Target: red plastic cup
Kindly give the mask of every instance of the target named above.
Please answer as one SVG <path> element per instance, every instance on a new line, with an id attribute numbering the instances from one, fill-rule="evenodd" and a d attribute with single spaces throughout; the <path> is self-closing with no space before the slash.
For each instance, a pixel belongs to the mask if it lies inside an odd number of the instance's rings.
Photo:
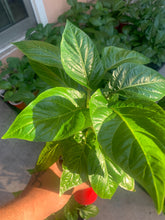
<path id="1" fill-rule="evenodd" d="M 16 103 L 9 101 L 9 103 L 13 106 L 17 107 L 18 109 L 23 110 L 26 106 L 27 105 L 23 102 Z"/>
<path id="2" fill-rule="evenodd" d="M 74 195 L 75 200 L 80 204 L 83 205 L 89 205 L 95 202 L 97 198 L 97 195 L 92 188 L 91 186 L 90 188 L 88 188 L 83 190 L 77 191 Z"/>

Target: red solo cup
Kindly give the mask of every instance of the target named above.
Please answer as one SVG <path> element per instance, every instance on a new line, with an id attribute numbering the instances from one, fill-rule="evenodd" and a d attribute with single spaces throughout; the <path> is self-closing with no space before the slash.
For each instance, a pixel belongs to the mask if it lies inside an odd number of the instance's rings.
<path id="1" fill-rule="evenodd" d="M 83 190 L 77 191 L 74 195 L 75 200 L 80 204 L 83 205 L 89 205 L 95 202 L 97 198 L 97 195 L 92 188 L 91 186 L 90 188 L 88 188 Z"/>

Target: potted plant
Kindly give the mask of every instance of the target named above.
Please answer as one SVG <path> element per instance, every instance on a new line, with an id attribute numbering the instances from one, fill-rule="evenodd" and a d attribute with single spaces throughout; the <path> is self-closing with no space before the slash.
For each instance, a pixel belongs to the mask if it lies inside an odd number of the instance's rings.
<path id="1" fill-rule="evenodd" d="M 60 51 L 57 47 L 45 42 L 35 41 L 25 41 L 14 43 L 30 60 L 31 65 L 42 78 L 54 88 L 49 89 L 41 94 L 33 101 L 19 114 L 2 139 L 11 138 L 24 139 L 30 141 L 36 141 L 47 142 L 39 156 L 34 172 L 44 170 L 56 161 L 62 156 L 63 160 L 63 171 L 60 184 L 60 194 L 85 181 L 89 181 L 93 189 L 99 197 L 110 200 L 119 186 L 130 191 L 134 191 L 134 179 L 147 191 L 153 200 L 159 215 L 164 209 L 165 187 L 165 112 L 156 102 L 162 98 L 165 94 L 165 78 L 156 71 L 144 65 L 149 62 L 149 59 L 137 52 L 111 46 L 103 49 L 101 57 L 91 39 L 81 30 L 68 21 L 66 25 L 62 38 Z"/>
<path id="2" fill-rule="evenodd" d="M 67 1 L 71 8 L 58 17 L 58 22 L 55 24 L 47 24 L 45 27 L 41 24 L 29 29 L 26 34 L 26 40 L 39 40 L 48 42 L 54 45 L 59 45 L 66 21 L 68 19 L 73 23 L 84 31 L 90 36 L 97 46 L 100 53 L 104 46 L 115 46 L 134 50 L 139 52 L 150 58 L 151 62 L 149 65 L 153 68 L 157 70 L 162 66 L 165 61 L 165 28 L 164 24 L 165 14 L 165 10 L 164 1 L 161 0 L 157 1 L 144 0 L 130 1 L 119 0 L 119 1 L 100 0 L 88 2 L 79 2 L 76 0 L 72 1 L 68 0 Z"/>
<path id="3" fill-rule="evenodd" d="M 48 87 L 49 86 L 39 78 L 33 70 L 30 65 L 27 56 L 26 58 L 25 56 L 21 59 L 15 57 L 11 57 L 7 58 L 7 65 L 3 66 L 1 66 L 0 83 L 0 88 L 3 93 L 1 93 L 1 95 L 4 99 L 4 101 L 6 101 L 15 106 L 21 109 L 22 109 L 34 99 L 35 99 L 36 95 Z"/>
<path id="4" fill-rule="evenodd" d="M 164 1 L 161 0 L 157 1 L 144 0 L 130 1 L 118 0 L 120 1 L 99 0 L 85 3 L 76 0 L 72 1 L 68 0 L 67 2 L 70 6 L 70 9 L 59 16 L 57 24 L 47 24 L 44 28 L 41 23 L 34 28 L 29 29 L 26 34 L 26 39 L 35 40 L 40 40 L 48 42 L 55 45 L 59 45 L 66 21 L 68 19 L 73 23 L 84 31 L 90 36 L 97 46 L 100 53 L 104 46 L 115 46 L 134 50 L 139 52 L 150 58 L 151 62 L 149 65 L 153 68 L 157 70 L 162 66 L 165 61 L 165 43 L 164 39 L 165 33 L 164 18 L 165 10 Z"/>

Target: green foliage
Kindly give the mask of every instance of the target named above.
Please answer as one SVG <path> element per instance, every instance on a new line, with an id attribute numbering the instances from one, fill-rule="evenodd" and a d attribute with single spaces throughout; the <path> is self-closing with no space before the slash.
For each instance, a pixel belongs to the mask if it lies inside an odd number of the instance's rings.
<path id="1" fill-rule="evenodd" d="M 17 42 L 13 44 L 15 45 L 22 50 L 22 51 L 28 58 L 30 54 L 30 59 L 46 65 L 48 66 L 59 67 L 60 69 L 61 65 L 60 56 L 60 52 L 58 47 L 52 45 L 45 42 L 35 41 L 20 41 L 22 42 Z"/>
<path id="2" fill-rule="evenodd" d="M 55 24 L 46 24 L 44 27 L 43 24 L 39 24 L 35 27 L 31 28 L 27 30 L 26 35 L 26 40 L 36 40 L 45 41 L 54 45 L 58 45 L 59 44 L 61 40 L 61 36 L 63 32 L 65 26 L 61 25 L 57 27 L 56 28 Z"/>
<path id="3" fill-rule="evenodd" d="M 47 66 L 37 62 L 30 60 L 30 64 L 35 72 L 39 77 L 40 78 L 45 82 L 52 87 L 69 87 L 77 89 L 78 87 L 80 88 L 81 86 L 73 80 L 65 73 L 64 69 L 53 67 Z"/>
<path id="4" fill-rule="evenodd" d="M 4 100 L 7 101 L 17 102 L 22 101 L 28 104 L 33 100 L 35 99 L 35 92 L 40 93 L 45 90 L 49 86 L 37 76 L 34 71 L 31 67 L 27 58 L 27 57 L 24 56 L 21 60 L 19 58 L 11 57 L 7 58 L 7 65 L 1 67 L 0 82 L 0 89 L 1 89 L 5 90 L 4 95 Z"/>
<path id="5" fill-rule="evenodd" d="M 141 54 L 137 52 L 124 49 L 115 47 L 113 46 L 109 46 L 111 47 L 106 47 L 103 49 L 102 56 L 102 61 L 106 70 L 106 71 L 114 69 L 120 65 L 126 63 L 130 62 L 133 63 L 142 64 L 146 64 L 150 62 L 150 59 Z"/>
<path id="6" fill-rule="evenodd" d="M 89 35 L 96 45 L 100 53 L 105 46 L 115 46 L 127 49 L 132 49 L 143 54 L 151 59 L 151 66 L 157 70 L 165 61 L 165 5 L 163 0 L 152 1 L 150 0 L 138 0 L 134 1 L 128 0 L 127 1 L 121 0 L 97 0 L 96 3 L 90 2 L 85 3 L 74 0 L 67 0 L 68 4 L 70 5 L 70 9 L 59 16 L 57 24 L 48 24 L 44 27 L 41 23 L 37 27 L 29 29 L 26 35 L 26 39 L 35 40 L 41 40 L 59 46 L 66 21 L 68 19 L 77 26 Z"/>
<path id="7" fill-rule="evenodd" d="M 61 46 L 61 58 L 62 64 L 65 70 L 72 79 L 76 81 L 80 84 L 90 89 L 97 88 L 98 83 L 100 82 L 103 76 L 104 72 L 102 63 L 99 56 L 98 52 L 90 38 L 84 33 L 79 31 L 74 25 L 69 22 L 67 22 L 65 31 L 64 32 L 62 39 Z"/>
<path id="8" fill-rule="evenodd" d="M 27 47 L 27 40 L 16 44 L 31 60 L 36 71 L 47 83 L 56 86 L 42 93 L 23 110 L 17 117 L 7 132 L 2 138 L 17 138 L 32 141 L 42 141 L 47 142 L 43 150 L 40 155 L 34 171 L 40 171 L 46 169 L 62 156 L 63 160 L 63 167 L 64 171 L 62 175 L 60 194 L 85 181 L 89 181 L 94 190 L 100 197 L 110 199 L 115 192 L 118 186 L 130 191 L 134 191 L 134 180 L 140 183 L 152 198 L 159 214 L 163 211 L 165 194 L 165 131 L 164 127 L 165 121 L 165 111 L 154 101 L 157 101 L 165 96 L 165 79 L 157 72 L 143 65 L 150 61 L 139 53 L 118 48 L 113 46 L 104 48 L 101 57 L 92 41 L 83 31 L 68 21 L 62 37 L 61 48 L 61 61 L 56 62 L 56 47 L 43 43 L 43 48 L 35 46 L 40 44 L 40 42 L 29 41 Z M 67 219 L 76 219 L 78 214 L 69 209 Z M 84 215 L 90 216 L 90 208 L 83 209 L 89 212 Z M 66 81 L 67 76 L 69 80 L 69 84 L 65 87 Z M 72 86 L 72 81 L 76 81 L 76 86 Z M 102 7 L 101 4 L 97 4 L 97 8 Z M 74 5 L 76 1 L 69 1 Z M 39 66 L 42 65 L 43 72 Z M 48 64 L 48 57 L 51 59 Z M 84 211 L 79 212 L 83 215 Z M 56 75 L 58 78 L 56 82 Z"/>
<path id="9" fill-rule="evenodd" d="M 63 142 L 63 150 L 62 157 L 64 162 L 63 163 L 63 171 L 61 179 L 60 188 L 60 194 L 61 194 L 77 185 L 82 183 L 88 181 L 87 170 L 87 160 L 86 155 L 88 155 L 88 149 L 85 143 L 80 143 L 75 140 L 75 138 L 72 138 L 68 140 L 65 140 L 65 142 Z"/>
<path id="10" fill-rule="evenodd" d="M 99 90 L 91 98 L 90 105 L 92 121 L 97 134 L 98 140 L 107 156 L 108 156 L 126 172 L 140 183 L 147 191 L 151 196 L 157 205 L 158 212 L 161 212 L 164 202 L 164 192 L 165 174 L 164 176 L 165 168 L 165 147 L 162 143 L 163 136 L 162 136 L 165 131 L 164 127 L 165 119 L 165 112 L 155 103 L 148 101 L 128 99 L 125 101 L 119 101 L 108 106 L 108 103 Z"/>
<path id="11" fill-rule="evenodd" d="M 164 23 L 165 19 L 165 6 L 164 1 L 160 0 L 156 1 L 144 0 L 146 1 L 140 0 L 139 0 L 128 5 L 127 10 L 128 16 L 126 16 L 126 22 L 130 24 L 123 32 L 126 32 L 126 36 L 130 36 L 130 43 L 133 49 L 142 53 L 150 58 L 153 63 L 159 66 L 160 66 L 163 61 L 164 63 L 165 53 L 165 40 L 163 36 L 165 36 L 165 27 Z"/>
<path id="12" fill-rule="evenodd" d="M 71 136 L 77 132 L 82 130 L 90 126 L 91 126 L 91 121 L 89 115 L 89 109 L 86 108 L 85 103 L 86 103 L 85 94 L 76 90 L 69 88 L 64 88 L 58 87 L 60 88 L 53 88 L 46 91 L 41 94 L 25 108 L 19 116 L 15 120 L 15 124 L 19 124 L 19 126 L 13 125 L 8 132 L 7 136 L 9 135 L 11 139 L 16 136 L 21 139 L 25 139 L 31 141 L 52 141 L 61 140 Z"/>
<path id="13" fill-rule="evenodd" d="M 98 208 L 96 206 L 92 205 L 87 205 L 89 206 L 85 206 L 80 209 L 79 208 L 79 213 L 82 218 L 84 219 L 88 219 L 92 217 L 95 217 L 98 213 Z"/>
<path id="14" fill-rule="evenodd" d="M 109 95 L 118 93 L 119 94 L 125 97 L 132 97 L 150 98 L 150 100 L 157 101 L 162 98 L 162 97 L 164 93 L 164 77 L 160 75 L 158 75 L 156 71 L 140 64 L 126 63 L 121 65 L 116 69 L 114 70 L 112 74 L 109 78 L 109 82 L 106 89 L 108 90 L 109 94 Z M 130 82 L 130 78 L 131 76 L 132 80 Z M 157 87 L 159 87 L 159 90 L 157 90 Z M 143 78 L 140 76 L 144 76 Z"/>
<path id="15" fill-rule="evenodd" d="M 98 213 L 98 209 L 95 205 L 91 205 L 85 206 L 79 204 L 75 201 L 73 197 L 72 197 L 69 202 L 65 205 L 63 209 L 56 213 L 52 215 L 50 219 L 59 220 L 76 220 L 80 219 L 77 217 L 79 216 L 83 219 L 88 219 L 92 217 L 95 217 Z M 46 219 L 49 220 L 49 218 Z"/>

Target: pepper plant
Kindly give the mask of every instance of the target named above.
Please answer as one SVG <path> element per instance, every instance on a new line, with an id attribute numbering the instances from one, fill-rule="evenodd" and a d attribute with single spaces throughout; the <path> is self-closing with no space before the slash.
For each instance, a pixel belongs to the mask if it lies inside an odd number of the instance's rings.
<path id="1" fill-rule="evenodd" d="M 21 41 L 14 44 L 28 57 L 33 68 L 38 75 L 53 88 L 47 90 L 42 93 L 33 101 L 19 114 L 2 139 L 11 138 L 24 139 L 30 141 L 47 142 L 38 159 L 34 172 L 47 169 L 51 164 L 58 160 L 61 155 L 63 159 L 63 172 L 60 185 L 60 194 L 85 181 L 89 181 L 95 192 L 103 199 L 111 199 L 118 187 L 121 187 L 127 190 L 134 191 L 134 181 L 135 179 L 146 191 L 154 201 L 158 214 L 164 210 L 165 188 L 165 112 L 157 103 L 165 94 L 165 78 L 156 71 L 144 65 L 148 63 L 149 59 L 137 52 L 119 48 L 112 46 L 104 48 L 100 56 L 93 42 L 85 33 L 70 22 L 68 20 L 63 34 L 60 48 L 44 42 L 36 41 Z"/>
<path id="2" fill-rule="evenodd" d="M 35 27 L 28 30 L 26 34 L 26 39 L 35 40 L 40 40 L 48 42 L 54 45 L 59 45 L 66 21 L 68 19 L 77 26 L 79 27 L 88 34 L 97 46 L 98 51 L 101 52 L 104 46 L 115 46 L 137 51 L 150 58 L 151 61 L 150 66 L 158 71 L 165 61 L 165 7 L 164 0 L 138 0 L 134 1 L 130 0 L 96 0 L 88 2 L 80 2 L 77 0 L 66 0 L 69 6 L 69 10 L 60 15 L 56 24 L 48 24 L 45 26 L 39 24 Z"/>

